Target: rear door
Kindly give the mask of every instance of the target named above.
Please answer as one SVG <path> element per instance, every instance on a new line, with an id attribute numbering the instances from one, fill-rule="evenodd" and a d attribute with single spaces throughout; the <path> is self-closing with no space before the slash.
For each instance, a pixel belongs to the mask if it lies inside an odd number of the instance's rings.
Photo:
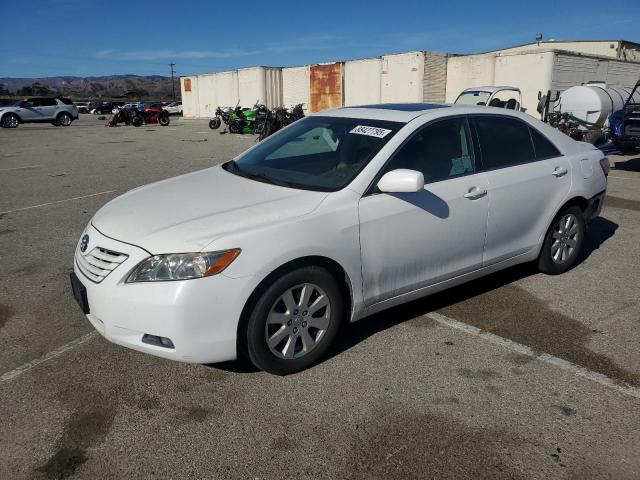
<path id="1" fill-rule="evenodd" d="M 29 99 L 22 103 L 21 107 L 17 112 L 20 116 L 23 121 L 36 121 L 42 118 L 41 111 L 40 99 L 34 98 L 36 99 Z"/>
<path id="2" fill-rule="evenodd" d="M 56 100 L 52 98 L 41 98 L 40 101 L 40 112 L 43 120 L 53 120 L 56 116 L 60 109 Z"/>
<path id="3" fill-rule="evenodd" d="M 570 163 L 546 137 L 526 122 L 515 117 L 492 115 L 478 115 L 471 118 L 476 131 L 481 151 L 482 170 L 487 174 L 489 211 L 483 265 L 490 265 L 524 253 L 536 248 L 555 214 L 566 199 L 571 187 Z"/>

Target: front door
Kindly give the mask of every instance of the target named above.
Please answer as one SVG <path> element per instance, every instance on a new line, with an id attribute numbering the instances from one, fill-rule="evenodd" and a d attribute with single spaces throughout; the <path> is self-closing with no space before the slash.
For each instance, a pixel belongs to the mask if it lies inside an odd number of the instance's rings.
<path id="1" fill-rule="evenodd" d="M 465 118 L 449 118 L 421 127 L 395 154 L 383 172 L 404 168 L 421 171 L 425 178 L 424 190 L 414 193 L 388 194 L 375 191 L 361 198 L 359 206 L 362 267 L 365 304 L 370 305 L 481 268 L 488 208 L 486 174 L 477 173 L 468 122 Z"/>

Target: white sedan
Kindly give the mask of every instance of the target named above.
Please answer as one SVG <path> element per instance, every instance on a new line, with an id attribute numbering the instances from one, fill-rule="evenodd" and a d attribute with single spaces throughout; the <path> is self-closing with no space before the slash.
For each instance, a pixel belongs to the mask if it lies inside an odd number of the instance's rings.
<path id="1" fill-rule="evenodd" d="M 560 274 L 577 264 L 585 233 L 585 223 L 599 214 L 605 194 L 608 161 L 599 150 L 564 135 L 524 113 L 484 107 L 425 104 L 386 104 L 326 111 L 298 121 L 228 163 L 131 190 L 101 208 L 86 227 L 76 248 L 72 283 L 74 294 L 92 325 L 113 343 L 174 360 L 203 363 L 227 361 L 243 355 L 260 368 L 279 375 L 308 368 L 325 354 L 344 323 L 359 320 L 374 313 L 520 263 L 535 261 L 543 273 Z"/>

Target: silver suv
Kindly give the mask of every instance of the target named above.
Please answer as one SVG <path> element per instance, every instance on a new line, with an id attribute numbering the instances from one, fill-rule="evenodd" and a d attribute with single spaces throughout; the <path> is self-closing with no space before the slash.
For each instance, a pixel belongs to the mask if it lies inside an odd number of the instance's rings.
<path id="1" fill-rule="evenodd" d="M 12 104 L 5 107 L 0 107 L 0 125 L 4 128 L 17 128 L 20 123 L 27 123 L 47 122 L 57 126 L 70 126 L 73 120 L 78 118 L 78 110 L 71 100 L 64 98 L 39 97 L 16 101 Z"/>

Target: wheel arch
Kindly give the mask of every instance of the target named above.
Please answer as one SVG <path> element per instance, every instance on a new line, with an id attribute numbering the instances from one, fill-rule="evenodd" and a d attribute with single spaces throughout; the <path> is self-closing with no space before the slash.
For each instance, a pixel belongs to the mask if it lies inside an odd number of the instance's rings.
<path id="1" fill-rule="evenodd" d="M 246 359 L 247 353 L 244 336 L 242 333 L 246 328 L 251 311 L 261 295 L 272 281 L 285 273 L 301 268 L 312 266 L 320 267 L 324 268 L 332 274 L 336 280 L 343 294 L 345 302 L 345 309 L 348 313 L 350 319 L 353 314 L 354 304 L 352 283 L 346 270 L 335 260 L 325 256 L 317 255 L 310 255 L 297 258 L 286 262 L 269 273 L 254 289 L 248 298 L 243 307 L 238 324 L 236 336 L 236 347 L 238 354 L 243 354 Z"/>
<path id="2" fill-rule="evenodd" d="M 567 200 L 556 210 L 547 227 L 541 236 L 538 242 L 538 246 L 536 252 L 536 258 L 538 258 L 542 250 L 543 245 L 546 237 L 550 229 L 553 227 L 554 221 L 560 212 L 567 208 L 571 206 L 576 206 L 580 208 L 584 216 L 589 206 L 589 201 L 584 197 L 580 195 L 576 195 L 571 198 Z"/>

